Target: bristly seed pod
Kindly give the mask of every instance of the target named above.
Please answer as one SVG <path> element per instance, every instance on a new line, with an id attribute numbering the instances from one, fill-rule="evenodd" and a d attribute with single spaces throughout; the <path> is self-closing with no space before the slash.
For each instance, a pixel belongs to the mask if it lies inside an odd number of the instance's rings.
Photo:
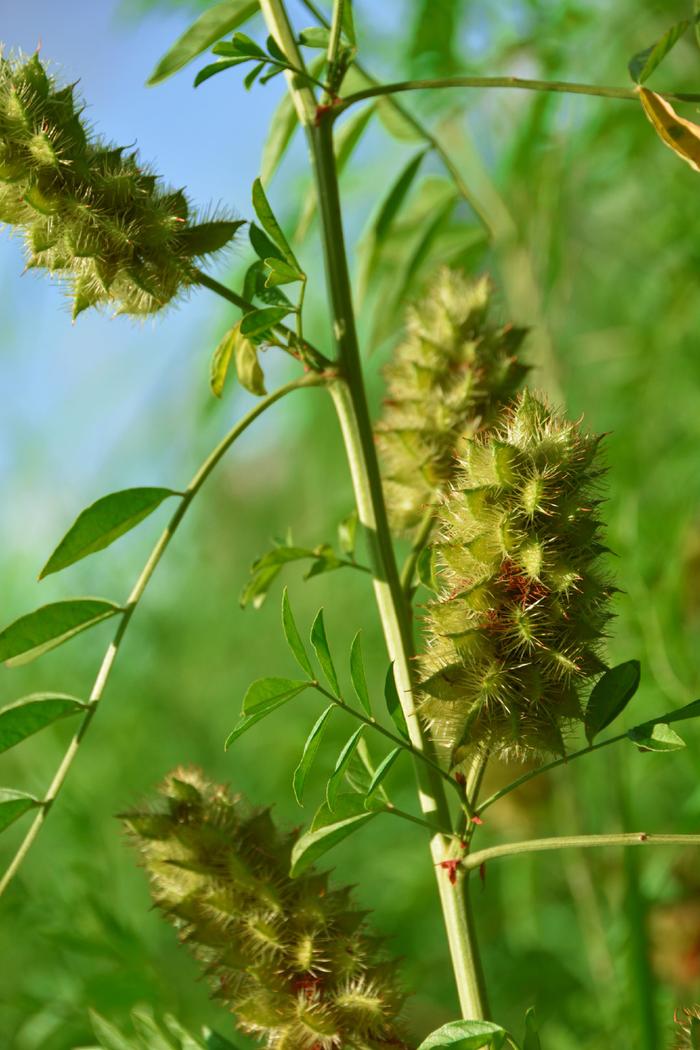
<path id="1" fill-rule="evenodd" d="M 673 1016 L 677 1026 L 677 1038 L 672 1050 L 691 1050 L 698 1045 L 698 1039 L 700 1039 L 700 1005 L 689 1008 L 684 1008 Z"/>
<path id="2" fill-rule="evenodd" d="M 460 272 L 444 267 L 438 272 L 425 297 L 408 311 L 406 339 L 396 349 L 392 360 L 385 370 L 388 389 L 383 415 L 375 430 L 385 483 L 385 491 L 392 527 L 400 533 L 415 527 L 452 478 L 456 467 L 454 457 L 457 440 L 493 423 L 502 405 L 514 395 L 528 369 L 517 356 L 527 330 L 509 325 L 497 327 L 488 319 L 492 288 L 487 277 L 473 281 Z"/>
<path id="3" fill-rule="evenodd" d="M 36 54 L 23 63 L 0 56 L 0 222 L 15 226 L 24 232 L 29 268 L 42 267 L 68 282 L 73 300 L 73 318 L 90 306 L 113 304 L 121 314 L 144 315 L 159 310 L 195 280 L 194 261 L 226 246 L 241 223 L 226 218 L 192 224 L 189 204 L 183 192 L 160 187 L 158 177 L 140 164 L 136 155 L 94 138 L 86 128 L 72 85 L 58 90 Z"/>
<path id="4" fill-rule="evenodd" d="M 150 879 L 154 901 L 179 931 L 180 938 L 204 966 L 216 997 L 233 1012 L 241 1029 L 258 1037 L 271 1050 L 382 1050 L 405 1047 L 397 1020 L 403 998 L 397 986 L 396 963 L 384 955 L 380 940 L 365 930 L 364 913 L 352 907 L 349 889 L 329 889 L 327 874 L 311 872 L 292 880 L 288 874 L 294 837 L 277 832 L 267 811 L 252 811 L 223 787 L 208 782 L 197 770 L 177 769 L 166 778 L 153 807 L 124 814 L 123 819 L 140 852 Z"/>
<path id="5" fill-rule="evenodd" d="M 535 758 L 547 753 L 564 754 L 563 729 L 581 716 L 581 692 L 605 667 L 598 652 L 610 614 L 611 586 L 596 565 L 603 548 L 595 492 L 602 472 L 598 459 L 599 437 L 587 434 L 525 391 L 504 413 L 497 428 L 465 441 L 458 478 L 439 511 L 438 555 L 442 585 L 439 598 L 428 605 L 427 620 L 428 651 L 422 659 L 422 712 L 438 742 L 448 749 L 454 766 L 478 749 L 507 758 Z"/>

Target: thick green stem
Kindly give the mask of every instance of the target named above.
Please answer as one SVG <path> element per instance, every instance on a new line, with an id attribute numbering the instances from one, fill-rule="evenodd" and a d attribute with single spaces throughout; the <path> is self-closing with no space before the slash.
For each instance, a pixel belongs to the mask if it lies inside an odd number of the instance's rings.
<path id="1" fill-rule="evenodd" d="M 234 426 L 204 461 L 186 489 L 174 513 L 154 547 L 131 592 L 123 609 L 117 629 L 102 660 L 89 697 L 88 705 L 79 727 L 72 739 L 45 795 L 42 804 L 12 860 L 0 881 L 0 897 L 19 869 L 41 829 L 64 783 L 99 705 L 123 638 L 133 615 L 154 572 L 193 500 L 217 464 L 240 435 L 268 408 L 287 394 L 298 389 L 327 382 L 325 377 L 312 373 L 280 388 L 261 401 Z"/>
<path id="2" fill-rule="evenodd" d="M 518 89 L 530 91 L 588 95 L 630 101 L 638 99 L 638 93 L 633 89 L 569 82 L 536 80 L 509 76 L 457 76 L 459 77 L 413 80 L 373 86 L 347 96 L 335 107 L 336 115 L 351 105 L 368 99 L 416 90 L 442 90 L 450 88 Z M 681 102 L 700 102 L 700 93 L 679 93 L 661 93 L 666 100 Z"/>
<path id="3" fill-rule="evenodd" d="M 331 121 L 318 111 L 314 95 L 299 78 L 287 76 L 293 100 L 307 134 L 316 183 L 329 296 L 340 376 L 330 387 L 346 449 L 360 522 L 367 540 L 374 577 L 375 596 L 412 747 L 433 757 L 431 742 L 425 738 L 415 707 L 411 661 L 413 653 L 409 610 L 403 594 L 388 523 L 361 366 L 343 232 Z M 450 858 L 450 840 L 436 829 L 431 839 L 431 848 L 461 1007 L 465 1017 L 484 1018 L 488 1009 L 467 894 L 467 878 L 450 879 L 451 869 L 441 865 Z M 425 817 L 437 825 L 451 826 L 451 818 L 442 780 L 436 770 L 416 761 L 420 806 Z M 301 60 L 283 0 L 261 0 L 261 9 L 268 28 L 293 65 L 299 65 Z"/>

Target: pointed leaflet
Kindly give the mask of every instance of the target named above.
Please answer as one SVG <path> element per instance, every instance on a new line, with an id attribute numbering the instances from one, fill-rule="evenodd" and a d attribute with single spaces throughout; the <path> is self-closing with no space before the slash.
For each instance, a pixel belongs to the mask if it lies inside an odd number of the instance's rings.
<path id="1" fill-rule="evenodd" d="M 263 183 L 268 183 L 283 157 L 298 125 L 298 117 L 292 96 L 286 91 L 281 102 L 273 115 L 269 133 L 263 151 L 260 170 Z"/>
<path id="2" fill-rule="evenodd" d="M 240 331 L 242 335 L 251 337 L 259 335 L 280 323 L 290 312 L 289 308 L 272 306 L 249 311 L 240 322 Z"/>
<path id="3" fill-rule="evenodd" d="M 507 1032 L 499 1025 L 485 1021 L 472 1021 L 462 1020 L 449 1023 L 432 1033 L 419 1045 L 418 1050 L 439 1050 L 450 1047 L 454 1050 L 478 1050 L 503 1045 L 503 1040 L 508 1037 Z"/>
<path id="4" fill-rule="evenodd" d="M 324 672 L 334 694 L 339 697 L 340 691 L 339 685 L 328 643 L 325 628 L 323 613 L 323 609 L 320 609 L 312 625 L 310 639 L 320 665 Z"/>
<path id="5" fill-rule="evenodd" d="M 372 718 L 372 713 L 371 704 L 368 692 L 361 647 L 361 631 L 357 631 L 351 646 L 350 659 L 350 668 L 351 678 L 354 690 L 360 703 L 368 715 Z"/>
<path id="6" fill-rule="evenodd" d="M 54 722 L 86 709 L 87 705 L 76 698 L 65 694 L 53 693 L 36 693 L 25 697 L 0 709 L 0 752 L 7 750 Z"/>
<path id="7" fill-rule="evenodd" d="M 205 66 L 197 73 L 193 82 L 193 87 L 197 87 L 214 76 L 230 68 L 235 67 L 248 60 L 241 58 L 235 58 L 231 59 L 223 59 Z"/>
<path id="8" fill-rule="evenodd" d="M 300 667 L 312 680 L 314 676 L 314 671 L 295 621 L 288 595 L 288 590 L 285 586 L 283 593 L 282 602 L 282 621 L 285 637 L 291 651 Z"/>
<path id="9" fill-rule="evenodd" d="M 253 184 L 252 199 L 254 209 L 259 220 L 265 231 L 282 252 L 287 262 L 299 272 L 303 272 L 284 234 L 275 217 L 264 190 L 261 181 L 258 177 Z"/>
<path id="10" fill-rule="evenodd" d="M 242 708 L 243 715 L 250 716 L 273 710 L 282 703 L 292 699 L 308 687 L 310 683 L 306 681 L 277 677 L 266 677 L 255 681 L 249 687 L 244 697 Z"/>
<path id="11" fill-rule="evenodd" d="M 671 729 L 667 724 L 658 722 L 651 725 L 636 727 L 628 732 L 627 736 L 641 751 L 656 751 L 661 752 L 681 750 L 686 746 L 682 738 Z"/>
<path id="12" fill-rule="evenodd" d="M 366 793 L 366 799 L 370 799 L 381 786 L 397 758 L 403 749 L 399 748 L 395 748 L 385 757 L 377 768 Z"/>
<path id="13" fill-rule="evenodd" d="M 660 39 L 650 46 L 632 57 L 628 64 L 630 75 L 635 83 L 642 84 L 646 81 L 691 25 L 689 21 L 685 20 L 674 25 L 665 32 Z"/>
<path id="14" fill-rule="evenodd" d="M 427 150 L 420 150 L 409 162 L 392 185 L 379 210 L 368 235 L 365 248 L 365 264 L 361 272 L 359 298 L 363 298 L 370 279 L 377 264 L 395 217 L 404 201 L 417 175 Z"/>
<path id="15" fill-rule="evenodd" d="M 402 735 L 408 739 L 409 736 L 404 714 L 401 705 L 395 682 L 394 667 L 393 662 L 389 667 L 386 675 L 384 692 L 387 709 L 396 727 Z"/>
<path id="16" fill-rule="evenodd" d="M 293 775 L 293 789 L 296 800 L 299 806 L 303 806 L 303 791 L 308 774 L 320 745 L 327 720 L 335 705 L 331 704 L 324 711 L 314 725 L 305 743 L 301 759 Z"/>
<path id="17" fill-rule="evenodd" d="M 264 380 L 264 374 L 260 365 L 256 346 L 242 334 L 242 321 L 235 331 L 233 345 L 233 353 L 237 377 L 242 387 L 256 396 L 263 396 L 267 393 Z"/>
<path id="18" fill-rule="evenodd" d="M 299 838 L 293 847 L 290 873 L 292 877 L 300 874 L 336 845 L 354 832 L 363 824 L 374 818 L 380 810 L 366 810 L 362 797 L 358 795 L 342 795 L 337 798 L 334 811 L 330 810 L 324 803 L 317 812 L 310 829 Z"/>
<path id="19" fill-rule="evenodd" d="M 94 1033 L 99 1041 L 100 1045 L 103 1050 L 135 1050 L 135 1044 L 128 1040 L 116 1027 L 94 1011 L 90 1011 L 90 1019 Z"/>
<path id="20" fill-rule="evenodd" d="M 338 758 L 333 772 L 326 785 L 326 800 L 328 807 L 331 811 L 335 810 L 335 805 L 345 772 L 358 745 L 364 726 L 360 726 L 353 733 L 342 749 Z"/>
<path id="21" fill-rule="evenodd" d="M 225 247 L 231 240 L 239 228 L 243 225 L 243 221 L 213 220 L 202 224 L 187 227 L 178 232 L 176 238 L 177 246 L 189 256 L 196 257 L 218 251 Z"/>
<path id="22" fill-rule="evenodd" d="M 542 1050 L 542 1047 L 538 1032 L 538 1027 L 534 1008 L 530 1007 L 526 1012 L 525 1021 L 525 1034 L 523 1044 L 523 1050 Z"/>
<path id="23" fill-rule="evenodd" d="M 39 807 L 42 803 L 32 796 L 12 789 L 0 788 L 0 833 L 12 823 L 31 809 Z"/>
<path id="24" fill-rule="evenodd" d="M 586 736 L 590 745 L 598 733 L 607 727 L 620 715 L 637 691 L 640 680 L 640 664 L 638 660 L 630 660 L 606 671 L 593 688 L 586 708 L 584 722 Z"/>
<path id="25" fill-rule="evenodd" d="M 63 569 L 89 555 L 105 548 L 149 516 L 165 499 L 182 494 L 170 489 L 153 487 L 139 487 L 119 491 L 101 498 L 84 510 L 80 514 L 54 551 L 39 575 L 40 579 Z"/>
<path id="26" fill-rule="evenodd" d="M 211 391 L 217 398 L 221 398 L 225 382 L 229 369 L 233 352 L 238 334 L 238 324 L 225 334 L 219 343 L 214 353 L 211 361 L 209 378 Z"/>
<path id="27" fill-rule="evenodd" d="M 223 37 L 236 29 L 256 13 L 259 6 L 257 0 L 226 0 L 209 8 L 194 22 L 161 59 L 148 81 L 150 86 L 162 81 L 180 69 Z"/>
<path id="28" fill-rule="evenodd" d="M 236 740 L 278 707 L 282 706 L 292 697 L 288 695 L 284 695 L 277 703 L 255 714 L 241 717 L 239 721 L 229 734 L 224 744 L 224 749 L 226 752 Z"/>
<path id="29" fill-rule="evenodd" d="M 82 598 L 48 604 L 18 619 L 0 632 L 0 661 L 6 661 L 10 667 L 25 663 L 62 644 L 83 631 L 123 611 L 119 606 L 105 600 Z"/>
<path id="30" fill-rule="evenodd" d="M 296 269 L 290 266 L 286 261 L 271 257 L 264 260 L 265 265 L 268 271 L 265 283 L 266 288 L 277 287 L 281 285 L 298 282 L 303 280 L 303 275 L 299 273 Z"/>

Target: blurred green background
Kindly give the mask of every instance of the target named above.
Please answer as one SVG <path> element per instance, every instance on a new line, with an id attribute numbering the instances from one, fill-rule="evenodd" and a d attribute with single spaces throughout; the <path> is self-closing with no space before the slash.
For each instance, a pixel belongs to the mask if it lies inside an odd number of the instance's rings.
<path id="1" fill-rule="evenodd" d="M 488 217 L 494 235 L 487 242 L 469 206 L 455 198 L 437 157 L 427 157 L 403 219 L 358 311 L 373 405 L 380 404 L 380 367 L 400 331 L 403 306 L 442 261 L 493 273 L 502 317 L 531 325 L 532 382 L 608 438 L 610 563 L 621 589 L 609 647 L 611 661 L 640 657 L 644 677 L 626 724 L 695 699 L 700 688 L 700 353 L 700 218 L 695 215 L 698 176 L 662 147 L 636 103 L 518 92 L 455 91 L 404 96 L 403 103 L 435 130 Z M 140 797 L 175 763 L 198 763 L 294 825 L 308 820 L 335 751 L 319 763 L 304 812 L 293 801 L 289 781 L 318 704 L 305 697 L 222 752 L 250 679 L 293 670 L 280 637 L 278 586 L 262 609 L 241 611 L 237 600 L 252 560 L 289 527 L 300 545 L 330 541 L 352 502 L 342 451 L 327 398 L 314 390 L 288 399 L 237 446 L 211 481 L 173 545 L 131 626 L 102 708 L 51 819 L 0 908 L 0 1045 L 17 1050 L 65 1050 L 89 1042 L 88 1006 L 120 1023 L 137 1002 L 233 1032 L 168 927 L 149 909 L 148 893 L 114 815 Z M 140 484 L 180 486 L 252 397 L 230 386 L 221 404 L 207 393 L 208 357 L 234 314 L 203 290 L 162 319 L 141 326 L 85 314 L 73 328 L 59 290 L 34 274 L 21 279 L 21 248 L 5 236 L 0 254 L 3 329 L 0 434 L 2 616 L 4 623 L 52 598 L 86 593 L 124 597 L 162 523 L 154 518 L 110 550 L 38 585 L 35 574 L 78 511 L 106 491 Z M 496 1019 L 520 1032 L 525 1007 L 536 1004 L 549 1049 L 666 1046 L 674 1007 L 700 997 L 700 873 L 696 853 L 648 850 L 517 858 L 492 864 L 474 898 Z M 67 82 L 80 78 L 91 118 L 107 137 L 137 144 L 172 184 L 186 184 L 198 201 L 224 199 L 249 218 L 249 192 L 282 82 L 245 94 L 236 70 L 193 92 L 191 67 L 155 90 L 142 86 L 153 66 L 198 8 L 185 0 L 72 1 L 59 5 L 37 0 L 3 13 L 0 28 L 7 48 L 41 48 Z M 452 73 L 503 73 L 626 85 L 626 59 L 690 11 L 691 2 L 510 0 L 496 6 L 481 0 L 357 0 L 361 58 L 383 78 Z M 687 750 L 671 757 L 611 748 L 492 809 L 482 842 L 560 831 L 698 831 L 700 732 L 687 723 Z M 417 1038 L 457 1013 L 427 851 L 418 828 L 377 822 L 332 856 L 339 879 L 351 882 L 404 962 L 408 1020 Z M 301 623 L 324 604 L 334 651 L 342 655 L 361 626 L 377 691 L 386 666 L 366 579 L 346 571 L 304 582 L 295 568 L 286 576 Z M 419 146 L 374 120 L 342 179 L 353 257 L 380 196 Z M 27 668 L 0 673 L 0 703 L 46 687 L 84 695 L 109 637 L 108 624 Z M 42 794 L 71 734 L 64 723 L 2 756 L 1 784 Z M 271 187 L 271 198 L 290 231 L 298 220 L 308 188 L 304 145 L 297 137 Z M 700 52 L 690 32 L 651 81 L 654 87 L 700 91 Z M 306 327 L 322 349 L 329 346 L 315 225 L 298 249 L 313 276 Z M 392 775 L 398 804 L 413 806 L 411 771 L 400 764 Z M 219 271 L 222 279 L 237 281 L 252 257 L 242 245 Z M 3 835 L 0 852 L 8 859 L 25 828 L 19 824 Z M 270 354 L 264 362 L 270 388 L 288 372 Z M 339 746 L 349 730 L 338 717 L 329 740 Z M 438 216 L 432 240 L 424 245 L 425 220 Z M 311 20 L 293 3 L 299 28 Z"/>

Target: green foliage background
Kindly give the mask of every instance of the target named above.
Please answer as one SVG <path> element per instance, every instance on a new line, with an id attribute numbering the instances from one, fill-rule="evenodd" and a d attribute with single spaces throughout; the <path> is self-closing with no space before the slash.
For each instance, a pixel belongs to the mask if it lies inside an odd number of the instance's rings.
<path id="1" fill-rule="evenodd" d="M 698 177 L 660 145 L 636 104 L 591 98 L 459 91 L 403 99 L 437 127 L 499 233 L 487 247 L 466 204 L 456 203 L 410 284 L 415 292 L 439 261 L 490 270 L 503 292 L 503 312 L 534 327 L 529 346 L 537 384 L 596 430 L 609 431 L 610 498 L 605 509 L 621 595 L 610 645 L 611 660 L 642 659 L 643 684 L 628 716 L 629 724 L 699 696 L 700 562 L 700 354 Z M 318 704 L 305 696 L 222 753 L 246 684 L 259 674 L 292 672 L 280 635 L 278 589 L 260 611 L 237 609 L 249 563 L 290 526 L 298 543 L 314 545 L 330 538 L 351 504 L 350 488 L 330 406 L 318 391 L 296 395 L 218 472 L 175 542 L 130 630 L 104 704 L 65 791 L 0 913 L 0 1042 L 16 1050 L 63 1050 L 89 1042 L 88 1005 L 119 1022 L 137 1002 L 172 1011 L 193 1027 L 204 1020 L 230 1031 L 171 932 L 150 909 L 146 886 L 113 818 L 176 763 L 196 763 L 262 803 L 274 803 L 277 819 L 295 825 L 311 818 L 293 802 L 289 780 Z M 657 1047 L 665 1040 L 675 1004 L 698 999 L 700 965 L 689 955 L 683 988 L 654 967 L 643 931 L 654 927 L 649 904 L 700 900 L 698 859 L 660 850 L 624 858 L 613 851 L 511 859 L 491 865 L 476 901 L 495 1018 L 519 1032 L 525 1008 L 535 1002 L 551 1050 Z M 625 85 L 627 58 L 688 11 L 688 3 L 621 0 L 614 5 L 548 0 L 514 0 L 502 5 L 454 0 L 402 0 L 397 32 L 372 29 L 372 4 L 357 4 L 362 57 L 384 76 L 456 72 L 507 73 Z M 696 831 L 700 814 L 700 734 L 689 725 L 687 751 L 672 757 L 612 749 L 551 777 L 551 790 L 530 793 L 478 832 L 486 841 L 557 831 Z M 332 858 L 404 960 L 411 1026 L 421 1036 L 455 1013 L 455 1005 L 429 861 L 419 829 L 376 823 Z M 401 325 L 397 265 L 417 242 L 420 217 L 450 190 L 436 160 L 426 159 L 423 183 L 373 279 L 360 319 L 374 406 L 382 396 L 377 371 Z M 303 583 L 296 569 L 288 577 L 298 620 L 307 623 L 322 603 L 335 653 L 347 653 L 352 633 L 361 625 L 377 693 L 386 667 L 365 578 L 344 572 Z M 374 125 L 344 179 L 351 241 L 363 229 L 381 187 L 406 163 L 417 143 L 395 141 Z M 47 687 L 82 693 L 108 635 L 109 626 L 26 669 L 1 674 L 2 701 Z M 119 593 L 140 568 L 156 519 L 110 552 L 75 568 L 64 593 Z M 70 726 L 61 725 L 2 758 L 2 783 L 41 792 L 69 736 Z M 699 90 L 700 52 L 689 34 L 655 77 L 652 86 Z M 229 401 L 189 420 L 193 451 L 172 469 L 184 479 L 233 412 Z M 280 211 L 292 227 L 305 191 L 303 151 L 295 146 L 273 192 Z M 21 608 L 33 566 L 12 564 L 13 552 L 4 545 L 0 557 L 8 608 Z M 309 307 L 310 335 L 327 346 L 320 273 Z M 412 807 L 412 772 L 400 763 L 393 774 L 398 804 Z M 206 339 L 212 350 L 229 314 L 215 305 Z M 92 397 L 106 400 L 97 348 Z M 313 227 L 301 255 L 312 272 L 316 253 Z M 174 4 L 129 0 L 129 14 Z M 338 746 L 348 733 L 339 716 L 329 736 Z M 20 825 L 2 838 L 3 855 L 22 834 Z M 150 440 L 167 441 L 168 411 L 161 433 L 145 427 Z M 43 492 L 30 494 L 40 515 Z M 321 761 L 312 787 L 321 790 Z"/>

